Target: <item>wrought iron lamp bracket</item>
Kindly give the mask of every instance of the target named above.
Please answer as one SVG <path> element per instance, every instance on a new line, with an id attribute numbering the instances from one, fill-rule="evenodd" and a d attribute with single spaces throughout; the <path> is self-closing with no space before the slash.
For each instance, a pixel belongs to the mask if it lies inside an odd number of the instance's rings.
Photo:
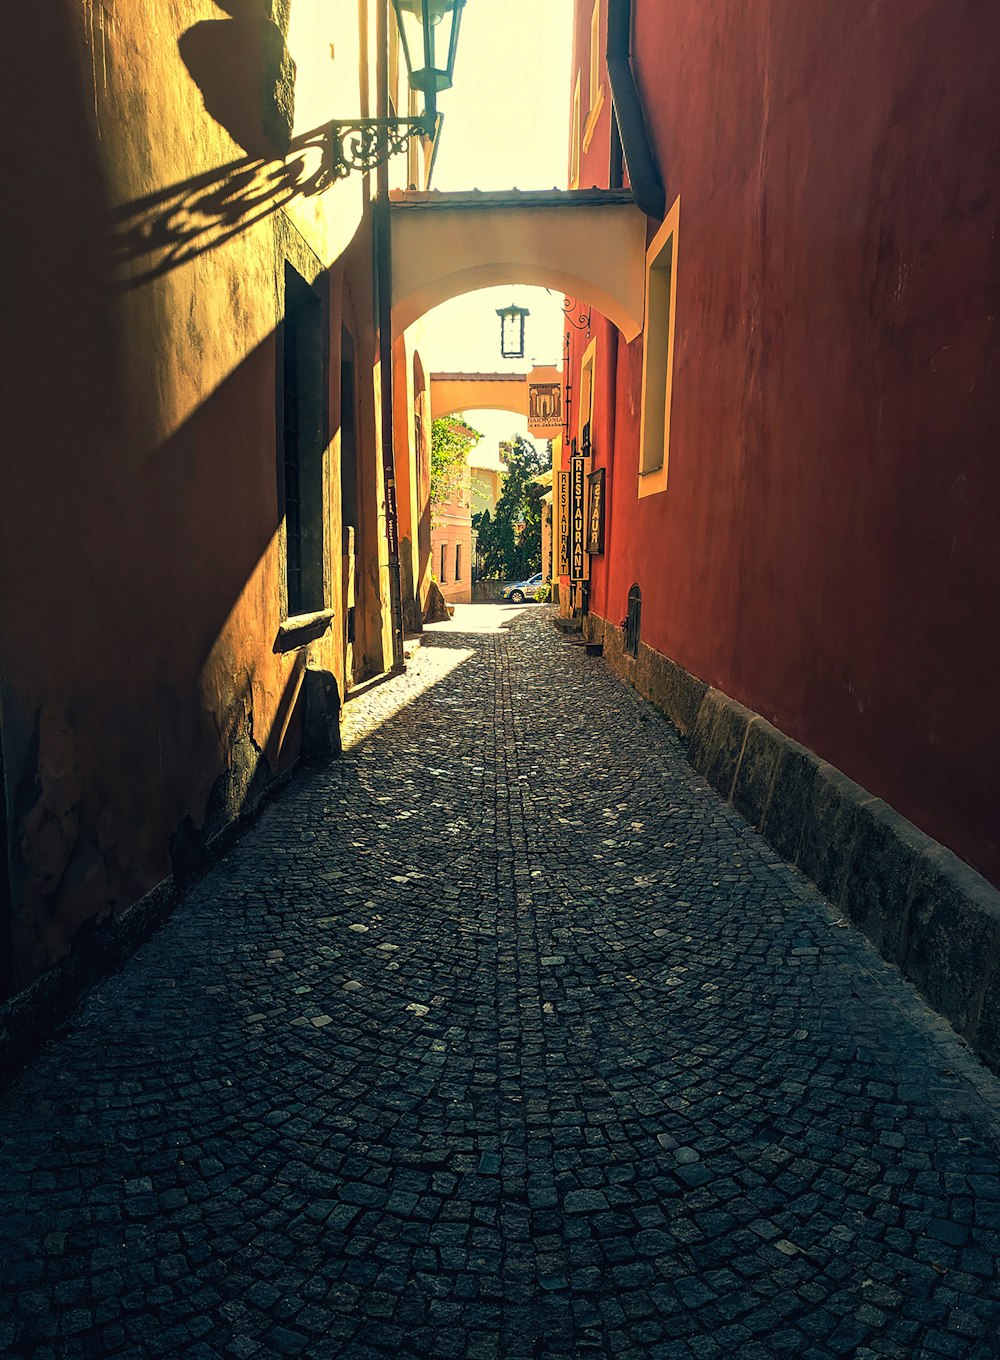
<path id="1" fill-rule="evenodd" d="M 354 171 L 369 172 L 388 161 L 390 157 L 406 150 L 410 141 L 415 137 L 435 138 L 439 115 L 428 118 L 367 118 L 329 124 L 330 160 L 327 169 L 330 182 L 346 178 Z"/>
<path id="2" fill-rule="evenodd" d="M 589 339 L 591 324 L 591 311 L 577 310 L 579 303 L 574 299 L 565 296 L 562 306 L 566 321 L 577 330 L 586 330 Z"/>

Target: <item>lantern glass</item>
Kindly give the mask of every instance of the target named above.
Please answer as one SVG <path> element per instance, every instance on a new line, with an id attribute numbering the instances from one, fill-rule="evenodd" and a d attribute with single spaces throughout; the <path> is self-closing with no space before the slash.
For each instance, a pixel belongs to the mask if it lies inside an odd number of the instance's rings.
<path id="1" fill-rule="evenodd" d="M 459 31 L 465 0 L 393 0 L 409 82 L 412 89 L 423 93 L 429 107 L 433 107 L 436 94 L 452 86 Z"/>
<path id="2" fill-rule="evenodd" d="M 528 309 L 511 304 L 507 308 L 497 309 L 497 314 L 501 319 L 501 357 L 506 358 L 523 358 L 525 353 L 525 319 L 530 313 Z"/>

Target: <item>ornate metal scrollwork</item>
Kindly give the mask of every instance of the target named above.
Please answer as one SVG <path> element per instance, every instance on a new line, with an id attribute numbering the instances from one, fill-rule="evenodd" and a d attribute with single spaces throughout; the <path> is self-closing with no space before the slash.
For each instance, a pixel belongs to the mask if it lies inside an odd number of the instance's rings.
<path id="1" fill-rule="evenodd" d="M 391 156 L 403 152 L 414 136 L 433 136 L 433 129 L 429 130 L 425 119 L 360 119 L 354 122 L 336 122 L 330 125 L 331 153 L 330 177 L 334 180 L 346 178 L 352 171 L 369 172 L 387 161 Z"/>
<path id="2" fill-rule="evenodd" d="M 578 330 L 586 330 L 589 338 L 591 323 L 591 314 L 589 310 L 578 309 L 579 303 L 574 299 L 565 296 L 562 306 L 568 323 Z"/>

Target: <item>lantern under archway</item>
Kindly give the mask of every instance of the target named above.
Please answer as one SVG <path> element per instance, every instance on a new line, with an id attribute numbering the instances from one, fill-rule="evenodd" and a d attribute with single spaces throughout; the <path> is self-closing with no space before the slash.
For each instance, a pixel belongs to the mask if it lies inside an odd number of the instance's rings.
<path id="1" fill-rule="evenodd" d="M 497 310 L 497 314 L 501 319 L 501 357 L 506 358 L 522 359 L 525 354 L 525 318 L 530 314 L 529 310 L 512 303 L 507 307 Z"/>

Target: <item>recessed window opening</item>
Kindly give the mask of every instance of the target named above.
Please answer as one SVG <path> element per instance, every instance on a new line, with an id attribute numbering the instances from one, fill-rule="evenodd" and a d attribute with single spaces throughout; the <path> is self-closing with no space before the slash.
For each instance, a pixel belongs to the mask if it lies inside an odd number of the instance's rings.
<path id="1" fill-rule="evenodd" d="M 447 550 L 448 544 L 442 543 L 440 549 L 440 581 L 443 585 L 446 580 Z"/>
<path id="2" fill-rule="evenodd" d="M 461 572 L 461 545 L 456 543 L 455 552 L 455 571 L 454 580 L 457 582 L 461 581 L 462 577 Z"/>
<path id="3" fill-rule="evenodd" d="M 675 338 L 677 236 L 678 232 L 679 200 L 677 200 L 647 251 L 646 299 L 640 449 L 639 496 L 665 490 L 667 478 Z"/>
<path id="4" fill-rule="evenodd" d="M 323 466 L 326 443 L 326 357 L 323 332 L 323 308 L 320 298 L 295 270 L 285 265 L 285 306 L 282 342 L 281 486 L 285 535 L 286 615 L 291 616 L 318 611 L 325 607 L 324 561 Z"/>

